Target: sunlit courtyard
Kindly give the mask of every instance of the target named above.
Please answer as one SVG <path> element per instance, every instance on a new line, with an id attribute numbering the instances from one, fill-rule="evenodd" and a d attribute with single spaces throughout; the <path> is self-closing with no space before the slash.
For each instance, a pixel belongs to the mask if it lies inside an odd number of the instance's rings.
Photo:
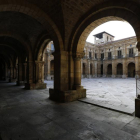
<path id="1" fill-rule="evenodd" d="M 136 93 L 136 82 L 135 78 L 129 78 L 125 79 L 119 78 L 96 78 L 90 79 L 84 78 L 86 79 L 82 79 L 82 86 L 87 89 L 87 98 L 81 100 L 95 104 L 109 108 L 113 108 L 115 110 L 122 109 L 126 111 L 129 110 L 132 112 L 134 112 L 135 104 L 134 99 L 135 101 Z M 52 88 L 53 86 L 53 81 L 44 81 L 47 82 L 47 88 Z"/>

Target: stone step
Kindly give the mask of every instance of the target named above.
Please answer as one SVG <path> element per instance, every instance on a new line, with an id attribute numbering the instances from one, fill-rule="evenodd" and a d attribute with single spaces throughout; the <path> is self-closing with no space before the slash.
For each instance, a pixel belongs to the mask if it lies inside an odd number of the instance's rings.
<path id="1" fill-rule="evenodd" d="M 89 104 L 90 104 L 104 108 L 115 111 L 119 112 L 133 116 L 135 114 L 135 110 L 127 108 L 120 106 L 113 106 L 108 104 L 102 103 L 92 100 L 88 98 L 84 98 L 82 99 L 78 99 L 78 101 L 83 102 Z"/>

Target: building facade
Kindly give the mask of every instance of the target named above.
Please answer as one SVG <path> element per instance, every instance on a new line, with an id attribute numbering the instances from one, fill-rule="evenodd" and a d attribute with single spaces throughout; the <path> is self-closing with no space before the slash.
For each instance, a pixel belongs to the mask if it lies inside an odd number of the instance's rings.
<path id="1" fill-rule="evenodd" d="M 138 67 L 139 61 L 139 53 L 137 48 L 136 47 L 137 43 L 136 36 L 115 41 L 114 40 L 114 36 L 111 35 L 105 32 L 104 32 L 94 35 L 94 40 L 95 44 L 90 43 L 86 42 L 85 49 L 84 47 L 85 55 L 81 61 L 82 77 L 83 78 L 102 77 L 114 77 L 112 78 L 119 77 L 125 78 L 130 77 L 134 77 L 139 75 L 139 65 Z"/>
<path id="2" fill-rule="evenodd" d="M 115 78 L 120 77 L 118 78 L 123 78 L 139 76 L 139 72 L 140 70 L 138 65 L 139 63 L 139 53 L 137 47 L 136 49 L 137 42 L 136 37 L 131 37 L 115 41 L 114 40 L 114 36 L 109 34 L 106 32 L 101 32 L 101 33 L 94 35 L 94 40 L 95 44 L 90 43 L 86 42 L 84 50 L 85 54 L 85 56 L 83 57 L 81 62 L 82 78 L 106 77 L 110 77 Z M 53 52 L 55 51 L 54 46 L 52 40 L 47 46 L 44 53 L 44 59 L 45 63 L 44 68 L 44 78 L 47 80 L 53 80 L 54 76 L 54 59 Z"/>

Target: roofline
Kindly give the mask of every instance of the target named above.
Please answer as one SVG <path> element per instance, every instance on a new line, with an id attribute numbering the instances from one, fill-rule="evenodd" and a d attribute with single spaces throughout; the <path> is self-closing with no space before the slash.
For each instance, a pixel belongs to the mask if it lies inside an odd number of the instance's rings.
<path id="1" fill-rule="evenodd" d="M 108 45 L 106 44 L 116 43 L 120 41 L 124 41 L 124 40 L 136 38 L 136 36 L 131 36 L 133 37 L 130 37 L 118 40 L 105 43 L 101 44 L 95 44 L 93 45 L 99 46 Z"/>
<path id="2" fill-rule="evenodd" d="M 97 34 L 96 34 L 92 36 L 96 36 L 96 35 L 105 33 L 113 37 L 116 37 L 110 34 L 105 31 L 104 31 L 102 32 L 101 32 Z"/>

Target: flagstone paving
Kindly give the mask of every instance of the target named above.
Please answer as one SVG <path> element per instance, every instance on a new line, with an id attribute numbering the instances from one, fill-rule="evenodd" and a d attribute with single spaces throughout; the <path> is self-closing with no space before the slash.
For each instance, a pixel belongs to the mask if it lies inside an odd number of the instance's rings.
<path id="1" fill-rule="evenodd" d="M 68 103 L 58 103 L 54 102 L 49 99 L 49 93 L 48 89 L 38 90 L 25 90 L 23 86 L 15 86 L 15 83 L 0 83 L 0 140 L 140 140 L 140 119 L 136 117 L 124 114 L 106 109 L 96 106 L 77 101 L 72 102 Z M 48 83 L 48 87 L 53 85 Z"/>

